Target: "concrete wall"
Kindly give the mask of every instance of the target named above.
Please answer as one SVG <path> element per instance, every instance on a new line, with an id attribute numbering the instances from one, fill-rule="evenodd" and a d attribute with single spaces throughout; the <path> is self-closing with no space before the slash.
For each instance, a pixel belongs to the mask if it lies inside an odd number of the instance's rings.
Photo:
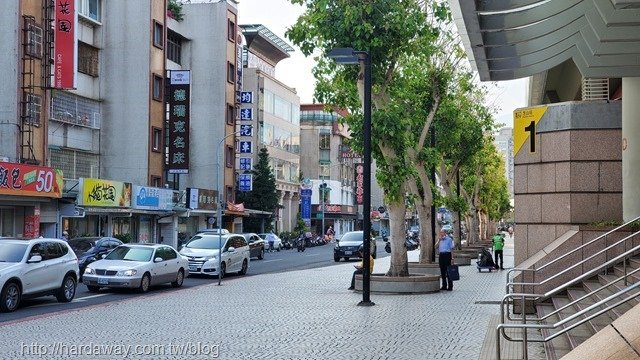
<path id="1" fill-rule="evenodd" d="M 537 152 L 520 151 L 515 157 L 515 215 L 516 228 L 515 245 L 515 264 L 521 263 L 552 242 L 566 231 L 572 225 L 587 224 L 602 221 L 622 221 L 621 153 L 620 102 L 569 102 L 549 106 L 538 124 L 536 135 L 538 147 Z"/>
<path id="2" fill-rule="evenodd" d="M 18 139 L 18 122 L 19 118 L 18 109 L 18 80 L 20 76 L 19 64 L 19 41 L 21 33 L 21 18 L 19 12 L 19 7 L 20 1 L 9 1 L 3 3 L 2 30 L 0 33 L 0 44 L 2 44 L 2 51 L 0 51 L 0 80 L 3 90 L 0 99 L 0 158 L 5 157 L 9 158 L 9 161 L 16 162 L 19 157 L 17 153 Z"/>

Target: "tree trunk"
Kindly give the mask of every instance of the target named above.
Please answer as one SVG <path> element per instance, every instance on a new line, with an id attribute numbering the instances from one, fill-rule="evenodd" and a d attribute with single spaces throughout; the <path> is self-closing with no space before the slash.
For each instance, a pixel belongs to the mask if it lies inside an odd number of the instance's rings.
<path id="1" fill-rule="evenodd" d="M 468 231 L 468 235 L 469 243 L 471 244 L 475 244 L 479 242 L 479 231 L 480 227 L 478 219 L 478 212 L 477 210 L 474 206 L 471 210 L 472 212 L 471 221 L 469 224 Z"/>
<path id="2" fill-rule="evenodd" d="M 431 257 L 433 246 L 433 235 L 431 231 L 431 205 L 427 206 L 423 203 L 416 206 L 418 212 L 418 216 L 420 221 L 420 231 L 419 235 L 420 239 L 420 248 L 419 263 L 424 264 L 431 263 Z"/>
<path id="3" fill-rule="evenodd" d="M 404 221 L 406 210 L 406 204 L 403 202 L 399 204 L 388 204 L 390 231 L 390 236 L 389 240 L 391 244 L 391 254 L 390 268 L 386 275 L 390 276 L 409 276 L 407 250 L 405 246 L 405 240 Z"/>

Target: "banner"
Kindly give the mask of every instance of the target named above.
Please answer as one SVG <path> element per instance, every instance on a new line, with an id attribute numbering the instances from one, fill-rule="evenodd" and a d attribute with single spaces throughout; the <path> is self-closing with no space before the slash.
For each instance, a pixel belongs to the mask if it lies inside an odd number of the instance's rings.
<path id="1" fill-rule="evenodd" d="M 174 190 L 160 188 L 141 186 L 134 186 L 132 200 L 133 204 L 133 208 L 137 209 L 160 210 L 168 211 L 169 210 L 173 210 L 174 204 L 173 200 L 174 198 Z"/>
<path id="2" fill-rule="evenodd" d="M 188 202 L 187 207 L 192 209 L 217 210 L 217 191 L 213 190 L 193 188 L 186 188 Z"/>
<path id="3" fill-rule="evenodd" d="M 0 195 L 15 195 L 60 198 L 62 195 L 63 181 L 63 175 L 61 170 L 46 167 L 4 162 L 0 162 Z"/>
<path id="4" fill-rule="evenodd" d="M 77 20 L 75 0 L 57 0 L 55 3 L 55 18 L 54 41 L 54 83 L 53 87 L 59 89 L 75 89 L 77 77 L 77 43 L 76 38 Z"/>
<path id="5" fill-rule="evenodd" d="M 79 192 L 78 205 L 83 206 L 108 207 L 131 207 L 131 193 L 132 187 L 130 183 L 108 180 L 89 178 L 79 178 L 79 185 L 80 189 Z"/>
<path id="6" fill-rule="evenodd" d="M 174 70 L 169 72 L 169 81 L 167 98 L 168 110 L 168 128 L 169 134 L 168 153 L 168 161 L 167 168 L 169 174 L 187 174 L 189 170 L 189 150 L 190 140 L 189 136 L 190 122 L 190 70 Z"/>
<path id="7" fill-rule="evenodd" d="M 365 164 L 361 163 L 354 164 L 355 172 L 355 177 L 354 175 L 356 185 L 355 190 L 355 205 L 362 205 L 364 200 L 364 165 Z"/>

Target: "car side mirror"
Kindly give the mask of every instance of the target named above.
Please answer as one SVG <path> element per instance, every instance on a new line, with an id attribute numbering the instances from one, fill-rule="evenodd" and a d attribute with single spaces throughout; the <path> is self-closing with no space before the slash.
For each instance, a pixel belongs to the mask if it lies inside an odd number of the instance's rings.
<path id="1" fill-rule="evenodd" d="M 229 252 L 235 252 L 235 247 L 230 247 L 226 250 Z"/>
<path id="2" fill-rule="evenodd" d="M 101 257 L 102 259 L 106 258 L 107 254 L 102 254 Z"/>
<path id="3" fill-rule="evenodd" d="M 42 257 L 39 255 L 33 255 L 28 259 L 27 263 L 38 263 L 42 261 Z"/>
<path id="4" fill-rule="evenodd" d="M 154 260 L 154 262 L 162 262 L 163 260 L 164 259 L 160 257 L 156 257 Z"/>

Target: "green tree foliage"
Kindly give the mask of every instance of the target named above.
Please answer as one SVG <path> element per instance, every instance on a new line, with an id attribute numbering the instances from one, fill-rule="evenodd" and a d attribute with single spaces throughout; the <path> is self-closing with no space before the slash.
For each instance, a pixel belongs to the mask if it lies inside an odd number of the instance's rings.
<path id="1" fill-rule="evenodd" d="M 253 180 L 252 191 L 246 192 L 237 192 L 236 197 L 236 201 L 244 204 L 246 208 L 274 213 L 279 206 L 279 194 L 276 188 L 276 182 L 275 177 L 269 162 L 269 154 L 267 148 L 261 148 L 258 156 L 258 160 L 251 172 L 253 175 Z M 243 220 L 244 230 L 250 232 L 261 232 L 262 219 L 257 217 L 248 217 Z M 270 231 L 274 228 L 272 222 L 275 216 L 271 215 L 265 220 L 265 231 Z"/>

